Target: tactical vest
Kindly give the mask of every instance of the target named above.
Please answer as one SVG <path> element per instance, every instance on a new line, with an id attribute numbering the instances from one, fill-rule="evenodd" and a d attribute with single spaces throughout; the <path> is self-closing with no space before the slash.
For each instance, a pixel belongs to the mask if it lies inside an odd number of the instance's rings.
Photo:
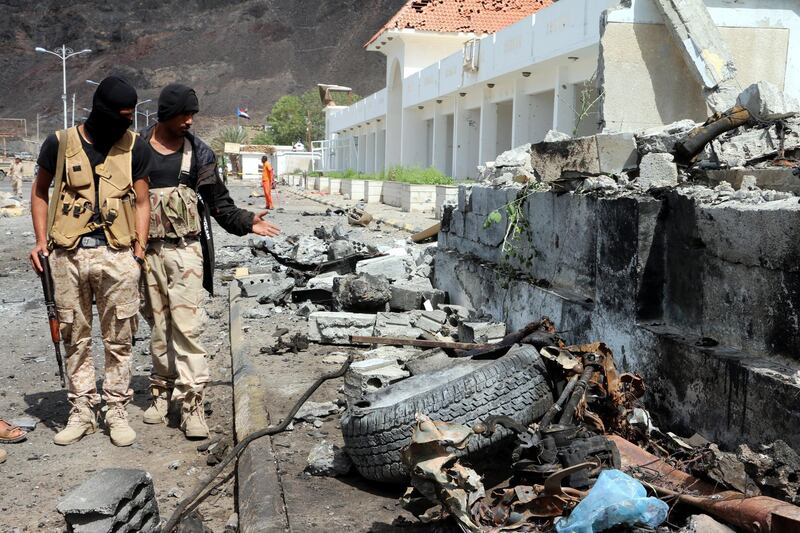
<path id="1" fill-rule="evenodd" d="M 192 147 L 188 139 L 184 139 L 183 153 L 177 187 L 162 187 L 150 190 L 150 223 L 149 238 L 154 240 L 167 238 L 171 239 L 191 237 L 195 237 L 200 234 L 201 228 L 197 194 L 189 185 L 192 156 Z"/>
<path id="2" fill-rule="evenodd" d="M 73 127 L 59 133 L 59 143 L 66 143 L 64 150 L 64 166 L 66 177 L 55 192 L 51 201 L 53 212 L 49 232 L 49 245 L 71 249 L 77 247 L 81 236 L 102 228 L 111 248 L 120 249 L 129 248 L 136 239 L 135 222 L 135 195 L 132 177 L 132 150 L 137 135 L 128 130 L 110 150 L 104 162 L 96 166 L 93 171 L 90 161 L 84 150 L 77 127 Z M 97 189 L 95 183 L 94 172 L 99 176 Z"/>

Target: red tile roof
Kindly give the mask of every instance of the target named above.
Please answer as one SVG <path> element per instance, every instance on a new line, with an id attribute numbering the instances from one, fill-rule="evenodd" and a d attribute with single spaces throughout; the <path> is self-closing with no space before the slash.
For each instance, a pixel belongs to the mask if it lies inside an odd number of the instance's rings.
<path id="1" fill-rule="evenodd" d="M 558 0 L 410 0 L 364 45 L 367 46 L 373 42 L 386 30 L 408 28 L 422 31 L 454 33 L 459 32 L 480 33 L 493 33 L 528 16 L 553 3 Z"/>

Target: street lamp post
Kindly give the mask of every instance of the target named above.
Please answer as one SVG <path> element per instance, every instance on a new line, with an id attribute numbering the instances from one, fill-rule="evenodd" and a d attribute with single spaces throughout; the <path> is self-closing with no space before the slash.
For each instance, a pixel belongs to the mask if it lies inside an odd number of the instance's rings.
<path id="1" fill-rule="evenodd" d="M 139 106 L 152 101 L 152 99 L 148 99 L 137 103 L 134 110 L 135 111 L 134 116 L 134 131 L 138 131 L 138 108 Z"/>
<path id="2" fill-rule="evenodd" d="M 138 111 L 137 113 L 141 115 L 145 116 L 146 122 L 146 127 L 149 127 L 149 117 L 154 115 L 157 113 L 154 111 L 150 111 L 145 109 L 144 111 Z"/>
<path id="3" fill-rule="evenodd" d="M 66 60 L 72 57 L 85 53 L 91 53 L 90 49 L 81 50 L 76 52 L 62 44 L 62 48 L 51 51 L 41 47 L 36 47 L 35 51 L 39 53 L 47 53 L 59 57 L 62 61 L 62 97 L 64 121 L 64 128 L 68 129 L 67 106 L 66 70 Z"/>

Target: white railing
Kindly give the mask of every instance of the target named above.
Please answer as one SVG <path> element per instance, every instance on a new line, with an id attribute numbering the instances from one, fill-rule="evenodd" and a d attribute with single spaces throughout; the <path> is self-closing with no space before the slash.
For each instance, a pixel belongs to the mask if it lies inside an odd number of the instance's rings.
<path id="1" fill-rule="evenodd" d="M 346 138 L 336 138 L 332 140 L 324 140 L 312 141 L 312 151 L 317 157 L 315 160 L 315 170 L 326 171 L 343 171 L 351 168 L 355 168 L 356 164 L 354 161 L 357 153 L 357 149 L 355 141 L 351 136 Z"/>

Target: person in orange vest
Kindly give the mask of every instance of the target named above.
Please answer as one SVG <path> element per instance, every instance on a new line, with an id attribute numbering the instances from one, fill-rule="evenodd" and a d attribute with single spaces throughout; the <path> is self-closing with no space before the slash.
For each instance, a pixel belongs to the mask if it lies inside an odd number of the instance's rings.
<path id="1" fill-rule="evenodd" d="M 272 188 L 274 175 L 273 174 L 273 168 L 267 156 L 262 156 L 262 186 L 264 191 L 265 201 L 265 209 L 273 209 Z"/>

